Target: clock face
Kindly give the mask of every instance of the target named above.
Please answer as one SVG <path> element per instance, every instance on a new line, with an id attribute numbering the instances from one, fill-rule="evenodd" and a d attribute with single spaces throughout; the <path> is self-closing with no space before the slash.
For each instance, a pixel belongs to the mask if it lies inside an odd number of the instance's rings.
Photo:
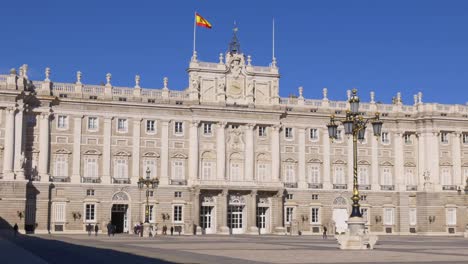
<path id="1" fill-rule="evenodd" d="M 241 89 L 241 85 L 237 82 L 233 82 L 231 85 L 230 89 L 230 93 L 234 95 L 240 95 L 242 91 Z"/>

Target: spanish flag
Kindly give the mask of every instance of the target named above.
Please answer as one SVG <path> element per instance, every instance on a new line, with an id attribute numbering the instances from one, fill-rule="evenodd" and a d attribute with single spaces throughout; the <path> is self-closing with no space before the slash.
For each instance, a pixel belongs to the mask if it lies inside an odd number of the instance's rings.
<path id="1" fill-rule="evenodd" d="M 210 29 L 212 28 L 212 25 L 204 18 L 197 13 L 195 14 L 196 16 L 196 25 L 202 27 L 204 27 Z"/>

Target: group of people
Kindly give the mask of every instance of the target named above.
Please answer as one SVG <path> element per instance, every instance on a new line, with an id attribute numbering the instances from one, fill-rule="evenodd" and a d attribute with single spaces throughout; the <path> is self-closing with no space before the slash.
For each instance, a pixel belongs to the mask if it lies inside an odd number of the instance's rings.
<path id="1" fill-rule="evenodd" d="M 133 229 L 134 233 L 135 234 L 139 236 L 143 236 L 144 228 L 143 223 L 141 222 L 136 224 L 135 225 Z M 149 237 L 152 237 L 157 235 L 158 231 L 158 225 L 156 224 L 154 225 L 152 225 L 149 230 Z M 174 233 L 174 231 L 178 232 L 179 235 L 181 235 L 181 228 L 177 228 L 179 229 L 177 230 L 173 227 L 175 226 L 171 226 L 169 230 L 170 230 L 170 235 L 172 236 Z M 165 224 L 162 228 L 162 235 L 167 235 L 168 228 Z"/>
<path id="2" fill-rule="evenodd" d="M 92 236 L 91 235 L 94 229 L 95 235 L 96 236 L 97 236 L 99 231 L 99 226 L 96 224 L 95 224 L 93 229 L 93 226 L 91 224 L 87 224 L 86 227 L 86 231 L 88 232 L 88 236 Z"/>

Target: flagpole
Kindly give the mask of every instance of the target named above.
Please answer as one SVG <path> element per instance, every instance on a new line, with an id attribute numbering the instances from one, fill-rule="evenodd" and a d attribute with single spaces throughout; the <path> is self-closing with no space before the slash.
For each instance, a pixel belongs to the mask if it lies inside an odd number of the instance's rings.
<path id="1" fill-rule="evenodd" d="M 197 12 L 195 10 L 194 16 L 193 37 L 193 56 L 195 56 L 196 50 L 196 16 Z"/>
<path id="2" fill-rule="evenodd" d="M 273 17 L 272 24 L 272 59 L 275 59 L 275 22 Z"/>

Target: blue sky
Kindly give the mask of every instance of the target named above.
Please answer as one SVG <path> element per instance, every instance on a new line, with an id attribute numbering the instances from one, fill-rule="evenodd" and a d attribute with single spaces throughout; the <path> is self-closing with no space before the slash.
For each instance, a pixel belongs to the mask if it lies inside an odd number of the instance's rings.
<path id="1" fill-rule="evenodd" d="M 9 69 L 25 63 L 29 65 L 31 79 L 43 79 L 44 68 L 48 66 L 52 68 L 52 80 L 60 82 L 74 82 L 77 69 L 83 72 L 83 82 L 97 84 L 105 81 L 105 73 L 112 73 L 112 83 L 117 86 L 134 86 L 134 74 L 141 74 L 143 87 L 161 88 L 163 76 L 168 76 L 170 89 L 184 89 L 188 84 L 186 70 L 192 52 L 193 14 L 195 9 L 214 25 L 212 30 L 197 28 L 197 49 L 200 60 L 217 62 L 219 52 L 225 52 L 232 33 L 233 22 L 237 20 L 242 52 L 252 56 L 253 64 L 268 65 L 271 61 L 271 21 L 274 16 L 276 23 L 276 55 L 281 74 L 280 91 L 282 96 L 297 92 L 297 86 L 303 86 L 306 98 L 321 98 L 322 87 L 329 88 L 329 97 L 334 100 L 345 100 L 347 89 L 358 88 L 362 98 L 367 101 L 371 90 L 376 91 L 376 101 L 388 102 L 401 90 L 405 104 L 413 104 L 412 96 L 419 91 L 424 92 L 424 102 L 433 102 L 466 104 L 468 97 L 464 92 L 468 86 L 468 1 L 457 0 L 445 1 L 333 1 L 249 1 L 243 0 L 129 1 L 48 1 L 21 0 L 17 1 L 2 1 L 0 20 L 0 71 L 5 74 Z"/>

